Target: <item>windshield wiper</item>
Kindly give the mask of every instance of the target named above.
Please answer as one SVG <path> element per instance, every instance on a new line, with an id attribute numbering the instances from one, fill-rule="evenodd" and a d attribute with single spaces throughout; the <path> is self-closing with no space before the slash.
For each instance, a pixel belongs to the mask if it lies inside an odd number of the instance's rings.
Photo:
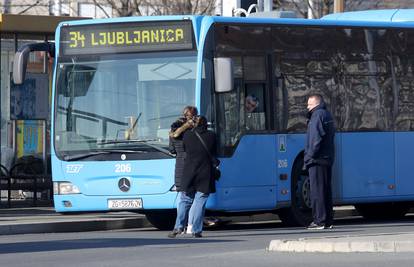
<path id="1" fill-rule="evenodd" d="M 156 139 L 137 139 L 133 140 L 112 140 L 99 142 L 97 143 L 98 145 L 113 144 L 119 144 L 138 143 L 143 144 L 167 155 L 171 157 L 173 157 L 175 156 L 168 151 L 168 150 L 156 145 L 149 143 L 151 141 L 159 141 Z"/>
<path id="2" fill-rule="evenodd" d="M 86 158 L 98 155 L 108 154 L 117 153 L 142 153 L 142 151 L 128 150 L 110 149 L 112 150 L 95 151 L 91 151 L 86 153 L 71 155 L 64 155 L 64 157 L 63 157 L 65 161 L 72 161 Z"/>

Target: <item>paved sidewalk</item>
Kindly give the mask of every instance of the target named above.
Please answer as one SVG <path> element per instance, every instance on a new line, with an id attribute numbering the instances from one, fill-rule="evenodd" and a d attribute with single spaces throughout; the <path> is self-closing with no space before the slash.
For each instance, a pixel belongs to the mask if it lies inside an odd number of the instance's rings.
<path id="1" fill-rule="evenodd" d="M 0 235 L 39 233 L 68 232 L 96 231 L 148 227 L 152 227 L 150 223 L 146 220 L 145 216 L 137 213 L 129 212 L 112 212 L 104 213 L 100 212 L 94 213 L 72 213 L 64 214 L 56 213 L 52 207 L 33 207 L 29 208 L 4 208 L 0 209 Z M 234 223 L 249 223 L 254 222 L 273 221 L 278 220 L 278 215 L 268 213 L 259 215 L 231 217 L 225 217 L 224 220 L 229 220 Z M 356 213 L 352 206 L 335 207 L 335 217 L 341 218 L 355 215 Z"/>
<path id="2" fill-rule="evenodd" d="M 37 233 L 70 232 L 94 231 L 148 227 L 152 226 L 146 219 L 144 215 L 131 212 L 88 213 L 64 214 L 56 213 L 52 207 L 34 207 L 30 208 L 0 209 L 0 235 Z"/>

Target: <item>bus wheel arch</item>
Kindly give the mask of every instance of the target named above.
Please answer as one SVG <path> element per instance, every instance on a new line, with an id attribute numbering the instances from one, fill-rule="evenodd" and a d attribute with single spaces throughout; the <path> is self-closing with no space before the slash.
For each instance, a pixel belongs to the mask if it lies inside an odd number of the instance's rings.
<path id="1" fill-rule="evenodd" d="M 312 220 L 312 214 L 310 202 L 310 189 L 309 176 L 307 171 L 303 170 L 303 160 L 304 152 L 302 151 L 296 158 L 292 166 L 291 179 L 291 207 L 283 209 L 278 212 L 279 217 L 284 224 L 291 226 L 305 226 L 309 224 Z"/>

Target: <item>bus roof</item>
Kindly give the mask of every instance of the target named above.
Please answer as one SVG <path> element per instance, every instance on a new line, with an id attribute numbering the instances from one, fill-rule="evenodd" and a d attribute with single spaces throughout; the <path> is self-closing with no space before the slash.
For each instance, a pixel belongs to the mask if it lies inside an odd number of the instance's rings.
<path id="1" fill-rule="evenodd" d="M 388 9 L 386 10 L 373 10 L 335 13 L 327 15 L 320 19 L 281 18 L 261 17 L 226 17 L 216 16 L 212 17 L 188 15 L 152 16 L 128 17 L 123 17 L 102 19 L 67 21 L 60 23 L 62 25 L 76 25 L 95 24 L 108 23 L 127 22 L 171 20 L 193 20 L 193 23 L 198 24 L 205 20 L 212 20 L 209 22 L 238 23 L 256 23 L 305 25 L 316 25 L 360 26 L 399 27 L 403 27 L 402 22 L 404 22 L 405 27 L 414 27 L 414 9 Z"/>
<path id="2" fill-rule="evenodd" d="M 375 10 L 348 12 L 331 14 L 323 17 L 322 19 L 279 18 L 247 17 L 195 16 L 177 15 L 171 16 L 152 16 L 130 17 L 123 17 L 103 19 L 82 20 L 72 21 L 65 21 L 60 23 L 58 28 L 64 25 L 83 25 L 109 23 L 162 21 L 183 20 L 192 20 L 195 32 L 196 40 L 198 44 L 198 33 L 201 31 L 202 25 L 209 27 L 212 23 L 225 23 L 256 24 L 288 25 L 307 26 L 332 26 L 365 27 L 377 27 L 414 28 L 414 9 L 390 9 L 388 10 Z"/>
<path id="3" fill-rule="evenodd" d="M 366 19 L 359 19 L 359 17 L 355 15 L 346 17 L 348 19 L 342 19 L 342 17 L 335 17 L 341 14 L 334 14 L 325 16 L 323 19 L 311 19 L 289 18 L 256 18 L 246 17 L 248 18 L 240 17 L 212 17 L 213 21 L 219 23 L 239 23 L 270 24 L 308 26 L 338 26 L 361 27 L 389 27 L 410 28 L 414 28 L 414 19 L 408 20 L 403 20 L 403 16 L 408 18 L 410 13 L 414 15 L 414 8 L 398 15 L 399 19 L 397 21 L 395 15 L 393 20 L 379 19 L 378 18 L 382 13 L 376 10 L 371 12 L 378 14 L 371 17 L 377 19 L 368 19 L 368 16 L 364 17 Z M 389 18 L 390 10 L 381 10 L 387 13 Z M 364 14 L 370 14 L 371 11 L 363 11 Z M 358 12 L 349 12 L 353 14 Z M 396 10 L 392 13 L 394 14 Z"/>
<path id="4" fill-rule="evenodd" d="M 361 11 L 338 13 L 330 14 L 323 17 L 322 19 L 333 20 L 340 20 L 369 21 L 373 21 L 396 22 L 414 22 L 414 9 L 389 9 L 387 10 L 375 10 Z"/>

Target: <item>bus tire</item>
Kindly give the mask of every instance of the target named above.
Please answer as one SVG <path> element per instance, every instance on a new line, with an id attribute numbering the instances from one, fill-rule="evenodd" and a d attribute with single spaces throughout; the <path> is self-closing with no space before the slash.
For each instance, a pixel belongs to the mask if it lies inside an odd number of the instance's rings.
<path id="1" fill-rule="evenodd" d="M 301 158 L 296 160 L 293 167 L 292 172 L 291 193 L 292 191 L 291 200 L 291 207 L 289 208 L 281 209 L 278 213 L 278 215 L 283 224 L 290 226 L 305 226 L 309 225 L 312 220 L 312 212 L 310 202 L 310 189 L 309 176 L 307 171 L 302 170 L 303 163 L 303 159 Z"/>
<path id="2" fill-rule="evenodd" d="M 149 212 L 144 215 L 146 215 L 146 219 L 156 228 L 160 230 L 171 230 L 174 228 L 176 217 L 176 211 L 175 209 L 173 210 L 166 210 Z"/>
<path id="3" fill-rule="evenodd" d="M 405 216 L 409 210 L 411 206 L 407 203 L 399 202 L 393 202 L 391 203 L 379 203 L 359 204 L 355 205 L 357 212 L 366 219 L 375 220 L 400 219 Z"/>

